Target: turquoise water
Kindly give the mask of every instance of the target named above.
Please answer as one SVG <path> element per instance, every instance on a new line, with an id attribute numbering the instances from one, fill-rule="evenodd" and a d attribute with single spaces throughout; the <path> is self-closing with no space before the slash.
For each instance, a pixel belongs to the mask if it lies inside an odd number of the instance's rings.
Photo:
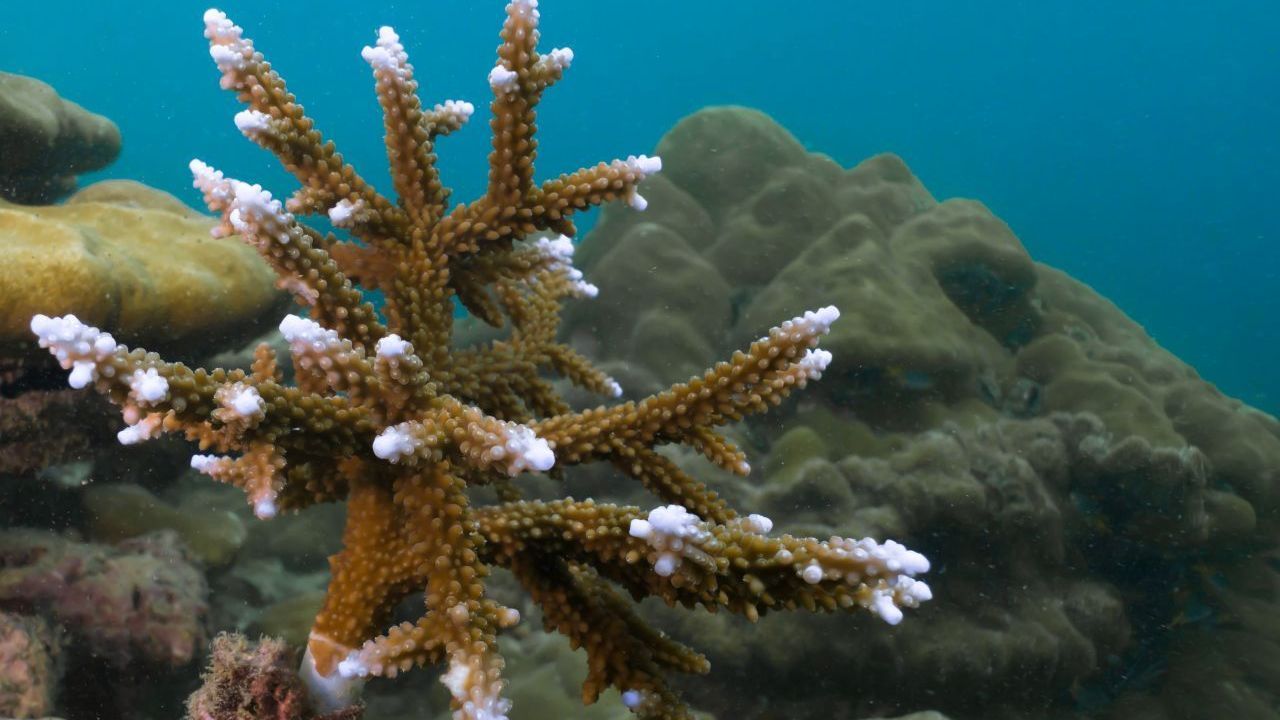
<path id="1" fill-rule="evenodd" d="M 707 476 L 739 510 L 772 514 L 787 533 L 900 539 L 929 555 L 936 599 L 898 628 L 842 617 L 785 625 L 776 615 L 756 626 L 664 623 L 714 657 L 718 674 L 680 686 L 719 718 L 872 717 L 934 706 L 959 718 L 1020 717 L 1163 720 L 1276 717 L 1275 679 L 1280 671 L 1280 555 L 1277 538 L 1280 425 L 1229 406 L 1194 413 L 1199 394 L 1153 396 L 1154 414 L 1128 414 L 1121 390 L 1088 409 L 1104 419 L 1045 417 L 1038 380 L 1002 387 L 989 377 L 948 406 L 948 377 L 893 365 L 829 377 L 772 419 L 734 429 L 755 471 L 743 481 Z M 1032 256 L 1086 282 L 1146 327 L 1159 344 L 1250 405 L 1280 414 L 1280 343 L 1273 318 L 1280 309 L 1280 219 L 1269 200 L 1280 183 L 1280 6 L 1273 2 L 1179 3 L 802 3 L 542 0 L 543 47 L 572 46 L 574 66 L 539 108 L 540 177 L 647 151 L 680 119 L 710 105 L 735 104 L 763 109 L 809 148 L 849 167 L 878 152 L 897 152 L 937 198 L 976 197 L 1012 226 Z M 193 156 L 284 196 L 296 185 L 274 158 L 241 136 L 231 119 L 242 106 L 219 85 L 202 32 L 203 2 L 50 2 L 7 6 L 0 30 L 0 71 L 29 75 L 120 125 L 126 149 L 114 165 L 81 181 L 128 177 L 200 205 L 186 165 Z M 152 442 L 149 456 L 115 448 L 115 412 L 106 446 L 22 478 L 0 474 L 0 525 L 78 530 L 97 543 L 116 542 L 95 520 L 171 527 L 192 516 L 213 518 L 194 537 L 225 531 L 229 560 L 209 561 L 210 628 L 258 631 L 262 617 L 297 599 L 304 639 L 341 532 L 341 507 L 258 523 L 237 490 L 181 476 L 194 449 Z M 279 69 L 320 127 L 360 171 L 390 195 L 379 108 L 361 51 L 387 23 L 404 39 L 428 104 L 450 98 L 476 103 L 472 126 L 440 143 L 442 174 L 460 201 L 484 192 L 489 140 L 484 109 L 505 1 L 251 3 L 241 0 L 221 6 Z M 685 286 L 649 285 L 667 235 L 628 232 L 628 215 L 613 217 L 578 253 L 589 279 L 601 281 L 600 315 L 565 313 L 565 332 L 637 397 L 672 364 L 702 351 L 676 332 L 720 308 L 741 326 L 742 296 L 698 287 L 709 276 L 676 276 Z M 117 690 L 114 674 L 67 675 L 68 718 L 177 717 L 197 675 L 188 667 Z M 543 717 L 579 691 L 546 678 L 585 673 L 558 647 L 512 633 L 508 655 L 519 719 Z M 446 705 L 433 673 L 370 686 L 371 719 L 431 716 Z M 525 489 L 653 506 L 653 498 L 623 489 L 607 469 Z M 979 272 L 948 275 L 973 310 L 996 327 L 1002 298 Z M 0 365 L 0 394 L 61 389 L 63 377 L 7 380 Z M 658 323 L 649 315 L 655 287 L 675 298 Z M 615 694 L 582 717 L 617 717 L 622 703 Z M 163 688 L 147 707 L 129 694 L 147 682 Z M 853 288 L 847 275 L 828 273 L 811 287 Z M 109 695 L 129 710 L 105 714 L 92 704 Z M 622 261 L 589 244 L 615 236 Z M 686 218 L 653 207 L 647 215 L 671 224 Z M 848 323 L 872 311 L 842 304 Z M 1160 433 L 1180 421 L 1175 448 Z M 715 155 L 706 141 L 688 156 Z"/>
<path id="2" fill-rule="evenodd" d="M 1034 256 L 1089 282 L 1146 326 L 1156 339 L 1230 393 L 1264 409 L 1280 410 L 1280 341 L 1275 336 L 1280 220 L 1269 208 L 1280 179 L 1280 106 L 1274 98 L 1280 83 L 1280 6 L 1262 0 L 1213 4 L 1178 2 L 985 3 L 970 7 L 944 2 L 884 3 L 647 2 L 626 4 L 565 0 L 544 3 L 546 42 L 574 47 L 579 62 L 542 108 L 542 172 L 549 175 L 606 157 L 646 151 L 677 119 L 707 104 L 736 103 L 762 108 L 810 146 L 848 165 L 878 151 L 898 152 L 938 197 L 979 197 L 1014 228 Z M 46 79 L 65 96 L 118 121 L 125 137 L 125 153 L 102 176 L 135 178 L 194 199 L 187 187 L 186 161 L 195 156 L 275 188 L 287 187 L 272 159 L 240 138 L 230 122 L 237 103 L 219 88 L 200 33 L 203 3 L 154 1 L 128 4 L 60 1 L 14 5 L 0 29 L 0 68 Z M 491 65 L 502 2 L 341 3 L 326 1 L 304 3 L 228 2 L 222 6 L 274 61 L 316 120 L 365 174 L 378 179 L 385 169 L 369 70 L 358 54 L 382 23 L 399 30 L 431 98 L 488 99 L 484 71 Z M 482 188 L 486 132 L 475 127 L 450 139 L 442 151 L 445 176 L 464 198 Z"/>
<path id="3" fill-rule="evenodd" d="M 597 159 L 645 151 L 679 118 L 706 104 L 737 103 L 765 109 L 807 145 L 848 165 L 881 150 L 899 153 L 937 196 L 979 197 L 1014 228 L 1033 255 L 1090 283 L 1145 325 L 1158 341 L 1234 396 L 1274 412 L 1280 408 L 1280 341 L 1275 337 L 1280 220 L 1269 208 L 1279 178 L 1280 5 L 1260 0 L 1208 4 L 1187 2 L 953 3 L 596 2 L 564 0 L 544 3 L 544 39 L 578 52 L 571 75 L 542 106 L 542 174 L 558 173 Z M 186 161 L 195 156 L 274 188 L 287 187 L 272 159 L 239 137 L 230 120 L 239 105 L 217 86 L 200 32 L 203 3 L 151 1 L 142 3 L 54 2 L 12 4 L 0 29 L 0 68 L 45 79 L 67 96 L 121 124 L 125 153 L 102 176 L 134 178 L 178 193 L 188 200 Z M 324 0 L 305 3 L 227 2 L 222 6 L 273 60 L 319 124 L 368 177 L 386 174 L 369 69 L 357 54 L 383 23 L 399 30 L 431 98 L 488 99 L 484 72 L 491 66 L 502 2 L 341 3 Z M 482 188 L 486 132 L 476 127 L 450 139 L 442 151 L 445 176 L 464 198 Z"/>

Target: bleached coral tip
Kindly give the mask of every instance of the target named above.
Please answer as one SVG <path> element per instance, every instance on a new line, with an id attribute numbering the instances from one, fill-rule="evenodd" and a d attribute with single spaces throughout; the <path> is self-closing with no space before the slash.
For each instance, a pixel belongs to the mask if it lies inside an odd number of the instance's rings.
<path id="1" fill-rule="evenodd" d="M 262 498 L 254 502 L 254 513 L 257 518 L 264 520 L 274 518 L 277 514 L 277 507 L 274 501 L 269 498 Z"/>
<path id="2" fill-rule="evenodd" d="M 393 54 L 384 47 L 380 46 L 367 46 L 362 49 L 361 55 L 364 60 L 376 69 L 393 69 L 397 64 Z"/>
<path id="3" fill-rule="evenodd" d="M 202 454 L 194 454 L 190 460 L 190 467 L 198 472 L 207 473 L 211 470 L 220 459 L 218 456 Z"/>
<path id="4" fill-rule="evenodd" d="M 397 334 L 391 334 L 380 339 L 376 345 L 376 353 L 378 357 L 386 359 L 397 358 L 403 357 L 411 351 L 411 347 L 410 343 L 404 340 Z"/>
<path id="5" fill-rule="evenodd" d="M 238 112 L 234 117 L 234 122 L 238 130 L 247 136 L 252 136 L 270 129 L 270 116 L 265 113 L 251 109 Z"/>
<path id="6" fill-rule="evenodd" d="M 497 65 L 490 72 L 488 78 L 489 83 L 494 91 L 504 93 L 513 91 L 516 86 L 518 78 L 517 73 L 501 65 Z"/>

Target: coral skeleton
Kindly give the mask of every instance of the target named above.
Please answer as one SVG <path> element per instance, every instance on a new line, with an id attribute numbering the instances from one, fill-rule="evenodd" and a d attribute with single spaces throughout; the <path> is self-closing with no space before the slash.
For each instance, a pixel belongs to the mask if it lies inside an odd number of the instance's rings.
<path id="1" fill-rule="evenodd" d="M 832 355 L 815 347 L 840 314 L 829 306 L 786 322 L 702 375 L 645 399 L 574 411 L 549 382 L 555 375 L 608 399 L 621 396 L 622 387 L 556 338 L 562 302 L 598 293 L 573 266 L 573 212 L 619 199 L 642 211 L 638 183 L 662 168 L 657 157 L 632 156 L 535 183 L 535 107 L 575 59 L 568 48 L 540 54 L 537 0 L 508 3 L 496 65 L 490 73 L 492 148 L 487 191 L 478 200 L 452 206 L 436 170 L 435 142 L 470 119 L 474 106 L 453 100 L 427 108 L 420 102 L 414 69 L 395 31 L 384 27 L 362 56 L 372 66 L 396 199 L 379 194 L 328 142 L 242 30 L 218 10 L 205 13 L 205 34 L 223 86 L 249 107 L 234 119 L 244 136 L 278 156 L 302 187 L 283 203 L 261 187 L 232 179 L 197 159 L 191 163 L 195 186 L 220 220 L 214 236 L 236 235 L 259 250 L 306 311 L 280 323 L 296 369 L 296 384 L 285 385 L 270 347 L 259 345 L 251 370 L 194 369 L 124 345 L 73 317 L 34 317 L 30 328 L 69 372 L 72 387 L 92 386 L 122 407 L 128 425 L 120 442 L 134 443 L 165 432 L 182 434 L 200 445 L 191 467 L 244 490 L 261 519 L 324 502 L 346 502 L 344 548 L 331 559 L 331 582 L 309 638 L 301 673 L 320 712 L 352 704 L 364 677 L 394 675 L 417 666 L 441 666 L 457 720 L 499 720 L 509 713 L 496 634 L 520 621 L 519 613 L 486 596 L 485 580 L 494 566 L 510 571 L 541 609 L 545 628 L 563 633 L 590 658 L 582 699 L 589 704 L 611 686 L 641 718 L 691 717 L 666 680 L 667 672 L 704 673 L 708 660 L 642 622 L 626 596 L 757 617 L 771 610 L 868 611 L 894 624 L 931 594 L 915 576 L 928 570 L 926 558 L 894 542 L 773 535 L 770 519 L 742 515 L 657 449 L 664 445 L 687 445 L 730 473 L 748 474 L 747 457 L 716 429 L 768 408 L 822 375 Z M 654 510 L 570 499 L 547 502 L 523 500 L 512 477 L 593 462 L 608 462 L 660 499 Z M 500 339 L 464 348 L 454 346 L 455 303 L 506 333 Z M 412 594 L 424 600 L 419 620 L 389 626 L 392 609 Z M 297 220 L 303 214 L 323 215 L 351 239 L 320 232 Z M 494 487 L 500 504 L 474 504 L 469 488 Z M 375 310 L 362 291 L 381 290 L 386 303 Z"/>

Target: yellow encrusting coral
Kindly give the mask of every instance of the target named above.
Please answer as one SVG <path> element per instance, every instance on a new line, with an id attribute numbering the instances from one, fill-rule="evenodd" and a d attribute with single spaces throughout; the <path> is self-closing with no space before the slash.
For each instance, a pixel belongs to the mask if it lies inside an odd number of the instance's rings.
<path id="1" fill-rule="evenodd" d="M 688 718 L 688 711 L 663 679 L 666 671 L 706 672 L 706 659 L 642 623 L 622 593 L 757 617 L 772 609 L 838 610 L 864 608 L 893 624 L 931 594 L 914 576 L 929 569 L 926 559 L 894 542 L 771 536 L 772 522 L 758 514 L 741 517 L 718 496 L 655 450 L 663 444 L 685 444 L 732 473 L 748 474 L 747 458 L 714 428 L 775 404 L 822 373 L 831 355 L 815 346 L 839 315 L 829 306 L 784 323 L 706 374 L 637 402 L 573 412 L 547 379 L 554 374 L 601 395 L 619 397 L 620 386 L 556 338 L 563 301 L 597 294 L 572 265 L 572 212 L 621 198 L 643 211 L 636 184 L 662 167 L 658 159 L 641 156 L 602 164 L 535 184 L 535 105 L 574 59 L 568 48 L 539 53 L 537 0 L 509 2 L 498 61 L 490 73 L 493 146 L 487 193 L 453 209 L 435 168 L 435 139 L 462 126 L 474 108 L 453 100 L 425 110 L 405 50 L 390 27 L 362 55 L 373 67 L 397 201 L 381 195 L 341 159 L 240 28 L 214 9 L 205 14 L 206 33 L 224 85 L 250 107 L 235 117 L 242 133 L 277 155 L 303 186 L 284 206 L 259 187 L 230 179 L 200 161 L 191 162 L 197 188 L 222 220 L 214 235 L 238 234 L 264 256 L 308 313 L 281 322 L 296 371 L 296 385 L 285 386 L 271 350 L 259 347 L 250 372 L 193 369 L 123 345 L 72 317 L 32 319 L 32 329 L 68 370 L 73 388 L 92 384 L 123 408 L 128 442 L 177 431 L 220 455 L 196 455 L 192 467 L 244 489 L 259 518 L 335 499 L 348 503 L 343 550 L 332 558 L 329 590 L 310 635 L 302 672 L 321 711 L 348 705 L 364 676 L 393 676 L 414 666 L 448 664 L 443 676 L 458 720 L 501 720 L 508 712 L 496 633 L 519 622 L 519 613 L 485 596 L 485 580 L 491 566 L 508 568 L 542 609 L 544 624 L 587 650 L 590 671 L 582 693 L 587 703 L 613 685 L 634 712 L 648 718 Z M 520 499 L 511 476 L 605 460 L 652 491 L 664 504 L 650 511 L 585 501 L 532 502 Z M 479 318 L 508 330 L 502 339 L 463 349 L 453 347 L 454 298 Z M 424 609 L 418 620 L 386 628 L 393 607 L 413 593 L 423 593 Z M 294 214 L 322 213 L 354 239 L 344 241 L 299 224 Z M 495 484 L 503 504 L 473 507 L 468 487 Z M 354 283 L 384 291 L 385 305 L 376 311 Z"/>

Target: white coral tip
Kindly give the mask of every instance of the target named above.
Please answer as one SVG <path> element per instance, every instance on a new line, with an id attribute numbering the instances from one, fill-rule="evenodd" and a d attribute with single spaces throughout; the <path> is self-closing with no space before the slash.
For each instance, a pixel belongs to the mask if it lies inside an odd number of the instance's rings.
<path id="1" fill-rule="evenodd" d="M 811 349 L 798 361 L 797 365 L 803 369 L 811 376 L 819 375 L 827 368 L 833 357 L 832 352 L 822 349 Z"/>
<path id="2" fill-rule="evenodd" d="M 199 472 L 207 474 L 211 473 L 221 462 L 223 458 L 214 455 L 200 454 L 194 454 L 190 460 L 190 467 Z"/>
<path id="3" fill-rule="evenodd" d="M 397 462 L 402 458 L 413 453 L 416 448 L 412 438 L 407 429 L 401 426 L 393 426 L 387 428 L 374 439 L 372 446 L 375 456 L 393 463 Z"/>
<path id="4" fill-rule="evenodd" d="M 251 138 L 270 129 L 270 116 L 265 113 L 252 109 L 249 109 L 238 112 L 234 117 L 234 121 L 238 130 L 247 136 Z"/>
<path id="5" fill-rule="evenodd" d="M 490 72 L 488 78 L 490 86 L 495 92 L 504 93 L 513 91 L 516 87 L 519 74 L 501 65 L 497 65 Z"/>
<path id="6" fill-rule="evenodd" d="M 277 515 L 278 510 L 273 498 L 269 497 L 264 497 L 254 501 L 254 513 L 257 518 L 265 520 L 273 518 Z"/>
<path id="7" fill-rule="evenodd" d="M 877 594 L 872 602 L 872 610 L 888 624 L 892 626 L 897 625 L 901 622 L 904 616 L 902 611 L 893 601 L 892 597 L 887 594 Z"/>
<path id="8" fill-rule="evenodd" d="M 380 46 L 367 46 L 362 49 L 361 55 L 363 59 L 372 66 L 376 70 L 395 70 L 398 64 L 394 55 L 384 47 Z"/>
<path id="9" fill-rule="evenodd" d="M 344 198 L 336 203 L 333 207 L 328 210 L 328 216 L 332 224 L 337 227 L 346 228 L 350 227 L 354 224 L 353 219 L 356 213 L 360 208 L 360 203 L 354 203 L 348 199 Z"/>
<path id="10" fill-rule="evenodd" d="M 152 404 L 164 401 L 168 398 L 169 385 L 167 379 L 158 374 L 154 367 L 144 370 L 135 370 L 130 379 L 131 393 L 140 404 Z"/>
<path id="11" fill-rule="evenodd" d="M 386 359 L 399 358 L 403 357 L 411 351 L 411 346 L 409 342 L 404 340 L 397 334 L 391 334 L 380 339 L 376 345 L 376 353 L 378 357 Z"/>
<path id="12" fill-rule="evenodd" d="M 224 406 L 242 418 L 259 417 L 265 413 L 265 402 L 255 387 L 241 386 L 232 389 L 227 395 L 223 402 Z"/>
<path id="13" fill-rule="evenodd" d="M 809 584 L 817 584 L 823 579 L 825 574 L 821 566 L 814 562 L 803 568 L 800 574 L 803 580 Z"/>
<path id="14" fill-rule="evenodd" d="M 68 385 L 74 389 L 82 389 L 94 380 L 96 375 L 96 364 L 91 362 L 81 361 L 77 361 L 73 363 L 71 372 L 68 377 Z"/>
<path id="15" fill-rule="evenodd" d="M 743 524 L 746 530 L 759 534 L 767 534 L 773 529 L 773 521 L 766 516 L 758 514 L 749 514 Z"/>

